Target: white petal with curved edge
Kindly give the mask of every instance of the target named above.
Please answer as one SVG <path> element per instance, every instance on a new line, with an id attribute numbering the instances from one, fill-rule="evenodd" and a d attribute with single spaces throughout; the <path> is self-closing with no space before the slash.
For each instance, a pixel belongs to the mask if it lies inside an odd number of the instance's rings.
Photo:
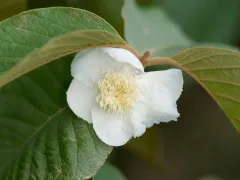
<path id="1" fill-rule="evenodd" d="M 80 81 L 84 82 L 86 85 L 92 87 L 92 86 L 101 76 L 104 71 L 111 69 L 118 71 L 124 71 L 136 73 L 137 69 L 135 68 L 137 68 L 141 71 L 143 71 L 143 67 L 141 63 L 135 55 L 128 51 L 120 48 L 93 48 L 95 49 L 91 49 L 81 52 L 77 53 L 71 65 L 71 72 L 72 76 Z"/>
<path id="2" fill-rule="evenodd" d="M 94 99 L 96 92 L 93 91 L 93 89 L 88 87 L 81 82 L 76 79 L 73 79 L 68 89 L 67 94 L 67 102 L 71 110 L 79 117 L 85 120 L 90 123 L 92 123 L 91 116 L 91 111 L 94 100 Z"/>
<path id="3" fill-rule="evenodd" d="M 85 51 L 77 53 L 71 65 L 71 72 L 72 76 L 85 84 L 90 87 L 92 87 L 101 76 L 103 72 L 109 69 L 119 69 L 120 67 L 118 62 L 113 60 L 109 55 L 104 52 L 99 48 L 94 48 L 96 49 L 92 49 Z"/>
<path id="4" fill-rule="evenodd" d="M 182 91 L 182 77 L 174 78 L 170 76 L 166 76 L 167 80 L 172 83 L 172 84 L 166 82 L 164 78 L 161 73 L 154 72 L 156 76 L 160 74 L 160 79 L 163 79 L 162 83 L 158 79 L 157 77 L 152 77 L 155 75 L 153 74 L 149 75 L 145 74 L 137 77 L 137 81 L 140 89 L 140 93 L 139 98 L 137 103 L 145 106 L 146 114 L 146 118 L 143 122 L 147 127 L 151 127 L 154 123 L 155 124 L 162 122 L 168 122 L 171 120 L 176 120 L 179 116 L 179 114 L 177 110 L 177 106 L 176 102 L 180 95 Z M 171 88 L 175 88 L 174 90 Z"/>
<path id="5" fill-rule="evenodd" d="M 143 123 L 146 118 L 145 106 L 141 104 L 136 104 L 134 108 L 134 109 L 131 110 L 130 115 L 131 121 L 133 125 L 133 135 L 134 137 L 138 137 L 145 133 L 146 129 L 146 125 Z"/>
<path id="6" fill-rule="evenodd" d="M 178 69 L 170 69 L 168 70 L 156 71 L 148 72 L 144 75 L 146 79 L 153 82 L 153 83 L 157 83 L 162 85 L 165 86 L 172 95 L 176 101 L 178 99 L 182 92 L 183 86 L 183 80 L 182 71 Z"/>
<path id="7" fill-rule="evenodd" d="M 128 141 L 132 136 L 132 125 L 130 120 L 125 116 L 115 114 L 111 114 L 97 107 L 94 107 L 91 112 L 92 115 L 93 127 L 98 137 L 105 143 L 111 146 L 121 146 L 127 143 Z"/>
<path id="8" fill-rule="evenodd" d="M 114 59 L 117 61 L 131 64 L 134 67 L 142 71 L 143 72 L 144 72 L 144 68 L 142 64 L 138 58 L 131 52 L 125 49 L 119 48 L 112 48 L 108 47 L 110 48 L 105 47 L 107 48 L 102 48 L 102 50 L 108 54 Z"/>

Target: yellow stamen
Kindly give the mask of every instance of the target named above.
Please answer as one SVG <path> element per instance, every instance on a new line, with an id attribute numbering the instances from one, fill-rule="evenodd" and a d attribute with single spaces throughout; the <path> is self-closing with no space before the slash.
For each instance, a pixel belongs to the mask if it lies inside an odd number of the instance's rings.
<path id="1" fill-rule="evenodd" d="M 103 74 L 103 78 L 102 79 L 98 81 L 99 94 L 97 95 L 96 100 L 99 104 L 101 108 L 109 112 L 124 113 L 132 107 L 135 103 L 136 102 L 139 91 L 136 85 L 135 81 L 134 76 L 130 75 L 128 75 L 118 72 L 108 71 Z"/>

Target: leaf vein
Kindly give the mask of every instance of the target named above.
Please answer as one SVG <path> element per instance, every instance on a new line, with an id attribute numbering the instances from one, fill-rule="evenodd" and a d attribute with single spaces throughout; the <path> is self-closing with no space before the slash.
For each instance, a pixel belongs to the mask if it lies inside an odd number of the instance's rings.
<path id="1" fill-rule="evenodd" d="M 193 63 L 203 60 L 204 58 L 208 58 L 220 56 L 236 56 L 236 54 L 227 53 L 229 54 L 225 53 L 220 53 L 218 54 L 213 54 L 204 56 L 191 61 L 189 61 L 185 63 L 181 63 L 181 65 L 185 66 L 190 64 Z"/>
<path id="2" fill-rule="evenodd" d="M 235 102 L 240 103 L 240 100 L 237 100 L 233 98 L 223 94 L 217 93 L 211 93 L 215 96 L 217 96 L 231 101 Z"/>
<path id="3" fill-rule="evenodd" d="M 21 152 L 25 147 L 38 133 L 45 127 L 46 127 L 47 123 L 48 125 L 52 119 L 63 112 L 65 110 L 66 110 L 67 107 L 62 107 L 64 108 L 59 108 L 55 113 L 48 117 L 46 121 L 38 128 L 37 129 L 28 139 L 20 148 Z"/>
<path id="4" fill-rule="evenodd" d="M 209 67 L 203 68 L 194 68 L 188 70 L 192 72 L 198 71 L 213 70 L 217 70 L 232 69 L 240 69 L 240 66 L 224 66 L 222 67 L 213 67 L 207 68 Z"/>
<path id="5" fill-rule="evenodd" d="M 240 84 L 226 81 L 211 79 L 198 79 L 204 82 L 210 82 L 222 84 L 232 85 L 240 87 Z"/>
<path id="6" fill-rule="evenodd" d="M 69 30 L 63 27 L 58 24 L 56 24 L 56 23 L 51 21 L 48 19 L 41 16 L 37 14 L 32 14 L 32 16 L 36 16 L 38 18 L 48 22 L 60 28 L 61 28 L 67 32 L 69 32 Z"/>

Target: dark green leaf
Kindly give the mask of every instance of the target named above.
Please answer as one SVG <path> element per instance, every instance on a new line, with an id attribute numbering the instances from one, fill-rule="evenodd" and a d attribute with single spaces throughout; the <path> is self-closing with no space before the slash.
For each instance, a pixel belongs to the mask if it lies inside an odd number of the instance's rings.
<path id="1" fill-rule="evenodd" d="M 0 179 L 12 180 L 25 179 L 59 179 L 63 180 L 74 179 L 85 179 L 93 176 L 98 170 L 104 162 L 112 148 L 106 145 L 98 139 L 90 125 L 81 119 L 78 118 L 68 109 L 66 101 L 66 92 L 72 78 L 70 74 L 70 65 L 73 55 L 65 56 L 67 55 L 87 48 L 106 45 L 113 46 L 122 46 L 124 42 L 113 28 L 101 18 L 89 12 L 77 9 L 69 8 L 51 8 L 47 9 L 42 9 L 26 12 L 6 20 L 0 23 L 0 69 L 1 75 L 0 82 L 5 86 L 0 89 Z M 50 63 L 48 62 L 58 59 L 59 60 Z"/>

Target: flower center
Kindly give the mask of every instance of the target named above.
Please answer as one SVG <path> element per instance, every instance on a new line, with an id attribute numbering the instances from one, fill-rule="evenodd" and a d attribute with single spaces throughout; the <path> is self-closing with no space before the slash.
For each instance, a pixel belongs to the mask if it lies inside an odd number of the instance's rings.
<path id="1" fill-rule="evenodd" d="M 98 81 L 99 94 L 97 95 L 96 100 L 99 104 L 101 108 L 108 111 L 109 112 L 124 113 L 134 105 L 137 99 L 138 93 L 139 91 L 136 84 L 134 76 L 130 75 L 128 75 L 118 72 L 108 71 L 104 73 L 103 72 L 103 77 L 102 79 Z"/>

